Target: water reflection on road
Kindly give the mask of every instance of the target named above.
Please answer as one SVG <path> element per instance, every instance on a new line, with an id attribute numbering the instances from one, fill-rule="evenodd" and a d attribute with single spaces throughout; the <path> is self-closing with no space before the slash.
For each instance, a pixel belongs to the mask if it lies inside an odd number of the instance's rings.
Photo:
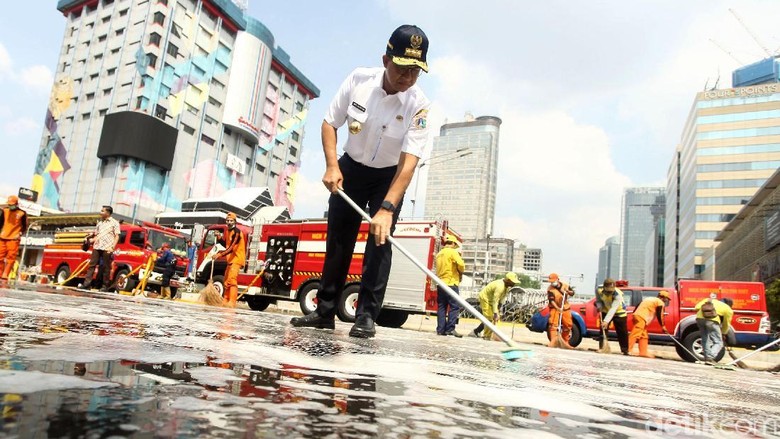
<path id="1" fill-rule="evenodd" d="M 499 356 L 500 345 L 479 340 L 446 338 L 414 331 L 380 328 L 377 339 L 360 340 L 347 337 L 349 325 L 337 325 L 336 332 L 290 328 L 284 315 L 207 308 L 202 306 L 104 294 L 92 296 L 72 292 L 0 290 L 0 394 L 2 398 L 2 435 L 25 437 L 191 436 L 204 437 L 260 436 L 267 437 L 463 437 L 600 437 L 657 436 L 656 431 L 718 437 L 723 431 L 734 434 L 737 420 L 750 420 L 756 436 L 771 436 L 775 430 L 759 429 L 780 416 L 778 406 L 780 389 L 775 376 L 760 373 L 720 371 L 682 363 L 535 348 L 535 357 L 511 364 Z"/>

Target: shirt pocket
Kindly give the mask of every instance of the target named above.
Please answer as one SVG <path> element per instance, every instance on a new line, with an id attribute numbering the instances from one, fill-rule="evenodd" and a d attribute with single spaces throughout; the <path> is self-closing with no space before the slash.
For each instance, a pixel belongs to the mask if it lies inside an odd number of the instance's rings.
<path id="1" fill-rule="evenodd" d="M 365 111 L 361 111 L 353 106 L 350 106 L 347 111 L 348 119 L 348 123 L 355 121 L 360 122 L 358 123 L 364 124 L 368 117 L 367 113 Z"/>

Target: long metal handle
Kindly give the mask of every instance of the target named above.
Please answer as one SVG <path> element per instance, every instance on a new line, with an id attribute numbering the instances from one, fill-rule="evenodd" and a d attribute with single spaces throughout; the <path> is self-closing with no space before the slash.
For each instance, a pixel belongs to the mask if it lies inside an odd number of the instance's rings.
<path id="1" fill-rule="evenodd" d="M 759 348 L 754 351 L 734 360 L 731 362 L 727 364 L 727 366 L 731 366 L 745 359 L 770 347 L 779 343 L 780 343 L 780 338 L 779 338 L 774 341 Z"/>
<path id="2" fill-rule="evenodd" d="M 461 306 L 467 310 L 498 336 L 504 342 L 511 347 L 515 346 L 514 342 L 487 319 L 483 314 L 478 311 L 447 285 L 394 239 L 392 236 L 388 235 L 387 240 L 400 251 L 412 262 L 419 268 Z M 361 208 L 342 190 L 338 188 L 338 193 L 354 210 L 360 214 L 362 218 L 371 223 L 371 217 Z"/>

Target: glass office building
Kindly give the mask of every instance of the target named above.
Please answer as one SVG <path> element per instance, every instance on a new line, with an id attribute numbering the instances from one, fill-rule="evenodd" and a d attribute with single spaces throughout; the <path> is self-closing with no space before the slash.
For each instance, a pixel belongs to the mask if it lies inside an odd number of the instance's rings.
<path id="1" fill-rule="evenodd" d="M 780 166 L 780 84 L 776 82 L 734 88 L 704 91 L 697 94 L 668 174 L 667 198 L 670 202 L 666 215 L 666 249 L 664 285 L 673 285 L 677 278 L 699 278 L 705 269 L 704 253 L 713 246 L 715 237 L 751 198 L 762 185 Z"/>
<path id="2" fill-rule="evenodd" d="M 644 285 L 646 265 L 645 260 L 645 251 L 648 238 L 654 234 L 654 219 L 652 211 L 664 203 L 665 187 L 640 187 L 626 189 L 623 196 L 621 213 L 620 254 L 620 279 L 629 281 L 630 285 Z"/>

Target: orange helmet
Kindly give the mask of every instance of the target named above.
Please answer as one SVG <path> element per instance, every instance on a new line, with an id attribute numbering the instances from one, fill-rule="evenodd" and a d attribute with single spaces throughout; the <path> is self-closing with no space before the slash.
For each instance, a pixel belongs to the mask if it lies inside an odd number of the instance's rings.
<path id="1" fill-rule="evenodd" d="M 554 273 L 550 273 L 552 274 L 549 274 L 548 279 L 549 282 L 553 282 L 559 280 L 559 278 L 558 274 Z"/>
<path id="2" fill-rule="evenodd" d="M 18 197 L 15 195 L 11 195 L 7 197 L 7 204 L 10 205 L 18 205 Z"/>
<path id="3" fill-rule="evenodd" d="M 232 212 L 229 212 L 226 216 L 226 220 L 234 220 L 234 222 L 237 218 L 236 214 Z"/>
<path id="4" fill-rule="evenodd" d="M 671 299 L 670 295 L 667 291 L 663 290 L 658 293 L 658 297 L 660 298 Z"/>

